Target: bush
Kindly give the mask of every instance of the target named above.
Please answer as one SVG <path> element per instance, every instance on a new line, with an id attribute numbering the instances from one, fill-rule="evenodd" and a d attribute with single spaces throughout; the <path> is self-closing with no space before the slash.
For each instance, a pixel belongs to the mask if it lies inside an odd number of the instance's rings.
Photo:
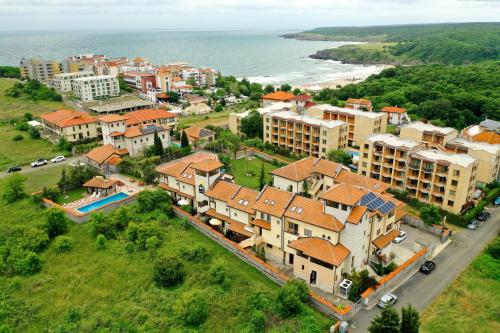
<path id="1" fill-rule="evenodd" d="M 69 228 L 65 214 L 61 209 L 51 208 L 46 211 L 45 218 L 45 222 L 44 227 L 48 234 L 50 239 L 54 238 L 67 232 Z"/>
<path id="2" fill-rule="evenodd" d="M 251 331 L 254 332 L 264 332 L 265 330 L 266 318 L 265 314 L 261 311 L 260 310 L 256 310 L 252 312 L 250 319 Z"/>
<path id="3" fill-rule="evenodd" d="M 104 250 L 106 246 L 106 237 L 102 234 L 98 234 L 96 238 L 96 249 L 99 250 Z"/>
<path id="4" fill-rule="evenodd" d="M 60 194 L 60 192 L 57 188 L 43 187 L 41 195 L 42 197 L 50 200 L 54 202 L 56 202 L 56 201 Z"/>
<path id="5" fill-rule="evenodd" d="M 35 252 L 39 252 L 43 250 L 47 246 L 49 239 L 47 232 L 38 228 L 34 227 L 28 227 L 23 230 L 22 238 L 21 236 L 18 240 L 18 245 L 24 249 Z"/>
<path id="6" fill-rule="evenodd" d="M 112 239 L 116 238 L 116 230 L 115 226 L 111 222 L 109 216 L 101 212 L 95 212 L 90 215 L 89 223 L 91 226 L 93 235 L 97 237 L 99 235 L 103 235 L 107 239 Z"/>
<path id="7" fill-rule="evenodd" d="M 164 238 L 164 230 L 156 223 L 138 223 L 130 222 L 126 230 L 126 239 L 130 242 L 134 244 L 138 250 L 147 250 L 147 240 L 155 236 L 158 246 Z"/>
<path id="8" fill-rule="evenodd" d="M 153 269 L 153 279 L 158 287 L 168 287 L 174 285 L 183 281 L 185 275 L 184 266 L 181 260 L 176 257 L 177 256 L 168 255 L 160 258 L 155 261 Z"/>
<path id="9" fill-rule="evenodd" d="M 209 272 L 210 277 L 210 281 L 214 284 L 225 286 L 227 286 L 228 282 L 228 273 L 223 262 L 219 261 L 218 261 L 213 264 L 212 265 Z"/>
<path id="10" fill-rule="evenodd" d="M 25 188 L 25 184 L 26 178 L 19 174 L 14 174 L 7 177 L 4 187 L 3 199 L 8 203 L 12 203 L 16 201 L 20 200 L 26 197 Z"/>
<path id="11" fill-rule="evenodd" d="M 62 235 L 64 236 L 59 236 L 55 238 L 54 243 L 54 249 L 56 253 L 62 253 L 71 251 L 73 248 L 74 241 L 72 237 Z"/>
<path id="12" fill-rule="evenodd" d="M 176 305 L 176 310 L 181 318 L 185 325 L 194 326 L 198 326 L 202 324 L 207 320 L 209 313 L 208 305 L 204 297 L 199 293 L 194 291 L 183 294 L 181 298 Z"/>
<path id="13" fill-rule="evenodd" d="M 498 237 L 487 247 L 486 251 L 489 255 L 495 259 L 500 259 L 500 238 Z"/>
<path id="14" fill-rule="evenodd" d="M 40 139 L 41 135 L 39 130 L 38 129 L 34 127 L 30 127 L 30 129 L 28 131 L 31 138 L 35 140 Z"/>
<path id="15" fill-rule="evenodd" d="M 35 252 L 19 249 L 15 249 L 11 254 L 8 259 L 9 263 L 13 266 L 16 273 L 22 275 L 32 275 L 40 271 L 42 266 L 42 260 Z"/>
<path id="16" fill-rule="evenodd" d="M 185 260 L 196 263 L 205 262 L 209 261 L 210 259 L 210 254 L 206 248 L 202 246 L 198 245 L 199 246 L 183 249 L 181 251 L 181 257 Z"/>
<path id="17" fill-rule="evenodd" d="M 278 293 L 278 298 L 277 300 L 280 307 L 281 312 L 284 317 L 292 316 L 297 314 L 301 312 L 302 308 L 302 303 L 307 301 L 308 297 L 308 288 L 305 282 L 300 280 L 295 279 L 291 279 L 286 282 L 280 289 Z"/>

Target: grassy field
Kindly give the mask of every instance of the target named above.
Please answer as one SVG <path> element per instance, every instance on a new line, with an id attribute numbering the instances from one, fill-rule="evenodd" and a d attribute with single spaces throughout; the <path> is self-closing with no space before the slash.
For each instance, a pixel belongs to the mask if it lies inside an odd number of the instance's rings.
<path id="1" fill-rule="evenodd" d="M 57 200 L 57 203 L 61 204 L 61 205 L 75 201 L 80 199 L 83 198 L 83 194 L 87 191 L 85 187 L 79 187 L 81 188 L 77 188 L 67 191 L 63 194 L 61 194 Z"/>
<path id="2" fill-rule="evenodd" d="M 219 112 L 213 112 L 206 115 L 200 115 L 184 116 L 179 118 L 179 125 L 185 127 L 193 126 L 194 125 L 202 127 L 208 125 L 212 125 L 224 127 L 228 124 L 228 118 L 230 110 L 226 109 L 226 110 Z"/>
<path id="3" fill-rule="evenodd" d="M 421 332 L 427 333 L 450 332 L 500 332 L 500 260 L 496 260 L 485 252 L 478 257 L 471 264 L 426 310 L 422 315 Z"/>
<path id="4" fill-rule="evenodd" d="M 35 116 L 48 112 L 56 110 L 65 106 L 63 102 L 41 101 L 35 101 L 19 98 L 13 98 L 5 96 L 5 91 L 13 85 L 17 81 L 10 79 L 0 78 L 0 121 L 12 119 L 12 118 L 19 117 L 26 113 L 31 113 Z"/>
<path id="5" fill-rule="evenodd" d="M 9 125 L 5 124 L 6 125 L 0 125 L 0 171 L 6 170 L 10 166 L 18 164 L 21 165 L 27 165 L 39 158 L 44 158 L 49 159 L 64 153 L 55 145 L 46 140 L 40 139 L 35 140 L 30 137 L 28 132 L 19 131 Z M 25 138 L 20 141 L 12 141 L 13 137 L 20 134 Z"/>
<path id="6" fill-rule="evenodd" d="M 69 252 L 57 255 L 52 244 L 41 254 L 43 261 L 42 271 L 32 276 L 0 277 L 0 286 L 9 290 L 7 295 L 0 295 L 0 304 L 12 303 L 13 307 L 4 308 L 7 317 L 0 317 L 0 326 L 4 319 L 15 332 L 69 331 L 76 332 L 250 332 L 249 323 L 248 296 L 258 290 L 274 300 L 279 287 L 252 267 L 244 263 L 221 247 L 190 227 L 184 227 L 173 220 L 164 224 L 165 239 L 159 251 L 175 254 L 186 248 L 204 247 L 209 255 L 208 262 L 185 263 L 186 277 L 182 284 L 165 289 L 156 287 L 152 280 L 152 252 L 126 251 L 125 237 L 107 241 L 106 249 L 98 251 L 89 224 L 79 225 L 72 224 L 68 235 L 74 239 L 74 248 Z M 275 314 L 269 315 L 266 324 L 267 331 L 276 333 L 285 332 L 324 332 L 333 321 L 306 307 L 301 314 L 290 318 L 282 318 Z M 8 206 L 0 199 L 0 209 L 4 218 L 0 219 L 0 233 L 12 228 L 40 224 L 43 220 L 43 210 L 27 198 Z M 176 313 L 176 305 L 184 294 L 197 291 L 203 294 L 209 305 L 209 317 L 201 327 L 184 327 Z M 38 170 L 26 175 L 29 179 L 27 190 L 31 191 L 36 187 L 52 185 L 59 178 L 54 174 L 47 174 L 48 170 Z M 213 261 L 221 261 L 229 275 L 228 286 L 222 287 L 210 283 L 210 268 Z M 4 179 L 0 179 L 0 196 L 3 188 Z"/>
<path id="7" fill-rule="evenodd" d="M 264 164 L 264 168 L 266 175 L 266 183 L 272 179 L 270 172 L 277 168 L 277 167 L 269 163 L 257 158 L 249 158 L 251 159 L 245 158 L 237 159 L 231 161 L 231 174 L 235 176 L 236 183 L 243 186 L 259 190 L 259 177 L 262 163 Z M 253 171 L 253 176 L 246 175 L 247 171 Z"/>

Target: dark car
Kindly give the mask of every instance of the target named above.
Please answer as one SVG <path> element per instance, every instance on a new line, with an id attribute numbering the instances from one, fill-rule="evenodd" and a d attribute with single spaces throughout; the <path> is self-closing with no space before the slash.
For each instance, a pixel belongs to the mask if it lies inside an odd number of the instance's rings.
<path id="1" fill-rule="evenodd" d="M 436 263 L 432 261 L 425 261 L 420 268 L 420 272 L 427 274 L 430 274 L 436 267 Z"/>
<path id="2" fill-rule="evenodd" d="M 466 228 L 470 230 L 475 230 L 480 227 L 483 222 L 477 219 L 475 219 L 473 220 L 467 224 Z"/>
<path id="3" fill-rule="evenodd" d="M 482 211 L 482 212 L 478 214 L 476 218 L 478 219 L 476 220 L 483 221 L 487 221 L 490 217 L 490 213 L 487 211 Z"/>
<path id="4" fill-rule="evenodd" d="M 21 171 L 21 167 L 17 165 L 16 166 L 12 166 L 8 168 L 7 173 L 18 172 L 16 171 Z"/>

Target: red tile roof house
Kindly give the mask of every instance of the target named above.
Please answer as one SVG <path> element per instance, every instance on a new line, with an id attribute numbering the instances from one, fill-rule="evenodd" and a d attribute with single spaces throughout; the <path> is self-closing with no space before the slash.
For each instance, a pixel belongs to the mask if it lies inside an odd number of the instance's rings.
<path id="1" fill-rule="evenodd" d="M 60 110 L 44 114 L 40 117 L 44 128 L 44 134 L 57 140 L 64 136 L 69 142 L 74 142 L 85 139 L 92 139 L 98 137 L 97 124 L 97 118 L 94 117 L 83 111 L 69 110 L 60 109 Z"/>
<path id="2" fill-rule="evenodd" d="M 395 107 L 388 106 L 383 108 L 380 110 L 388 115 L 387 119 L 389 124 L 396 125 L 400 125 L 411 122 L 410 121 L 410 119 L 406 111 L 406 109 L 395 106 Z"/>
<path id="3" fill-rule="evenodd" d="M 263 107 L 279 102 L 291 102 L 293 98 L 297 97 L 293 94 L 294 93 L 281 91 L 277 91 L 272 93 L 267 94 L 262 97 L 262 105 Z"/>
<path id="4" fill-rule="evenodd" d="M 346 107 L 349 108 L 358 110 L 373 111 L 373 109 L 372 104 L 370 100 L 363 99 L 359 99 L 349 98 L 348 97 Z"/>

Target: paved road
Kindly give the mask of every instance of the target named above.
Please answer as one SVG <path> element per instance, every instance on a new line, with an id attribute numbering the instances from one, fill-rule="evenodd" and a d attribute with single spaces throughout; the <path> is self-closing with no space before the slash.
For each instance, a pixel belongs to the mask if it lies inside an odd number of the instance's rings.
<path id="1" fill-rule="evenodd" d="M 39 167 L 33 168 L 29 165 L 26 165 L 22 166 L 22 170 L 20 172 L 16 172 L 22 174 L 29 173 L 42 169 L 49 169 L 58 166 L 63 165 L 67 165 L 71 163 L 76 162 L 79 160 L 83 160 L 83 156 L 77 155 L 79 156 L 68 157 L 65 161 L 57 163 L 50 163 L 50 159 L 48 165 L 46 165 Z M 5 171 L 0 173 L 0 178 L 2 178 L 8 175 L 9 174 Z"/>
<path id="2" fill-rule="evenodd" d="M 418 272 L 412 277 L 407 280 L 393 293 L 398 297 L 398 301 L 395 307 L 399 309 L 409 303 L 416 307 L 417 310 L 422 311 L 458 276 L 483 249 L 486 245 L 494 239 L 500 230 L 500 207 L 490 209 L 491 214 L 491 218 L 478 229 L 474 231 L 464 230 L 454 235 L 453 240 L 444 250 L 433 259 L 437 264 L 437 268 L 429 275 L 425 275 Z M 372 319 L 381 311 L 375 306 L 373 309 L 367 311 L 362 309 L 354 316 L 351 329 L 352 332 L 368 332 L 368 328 Z"/>

